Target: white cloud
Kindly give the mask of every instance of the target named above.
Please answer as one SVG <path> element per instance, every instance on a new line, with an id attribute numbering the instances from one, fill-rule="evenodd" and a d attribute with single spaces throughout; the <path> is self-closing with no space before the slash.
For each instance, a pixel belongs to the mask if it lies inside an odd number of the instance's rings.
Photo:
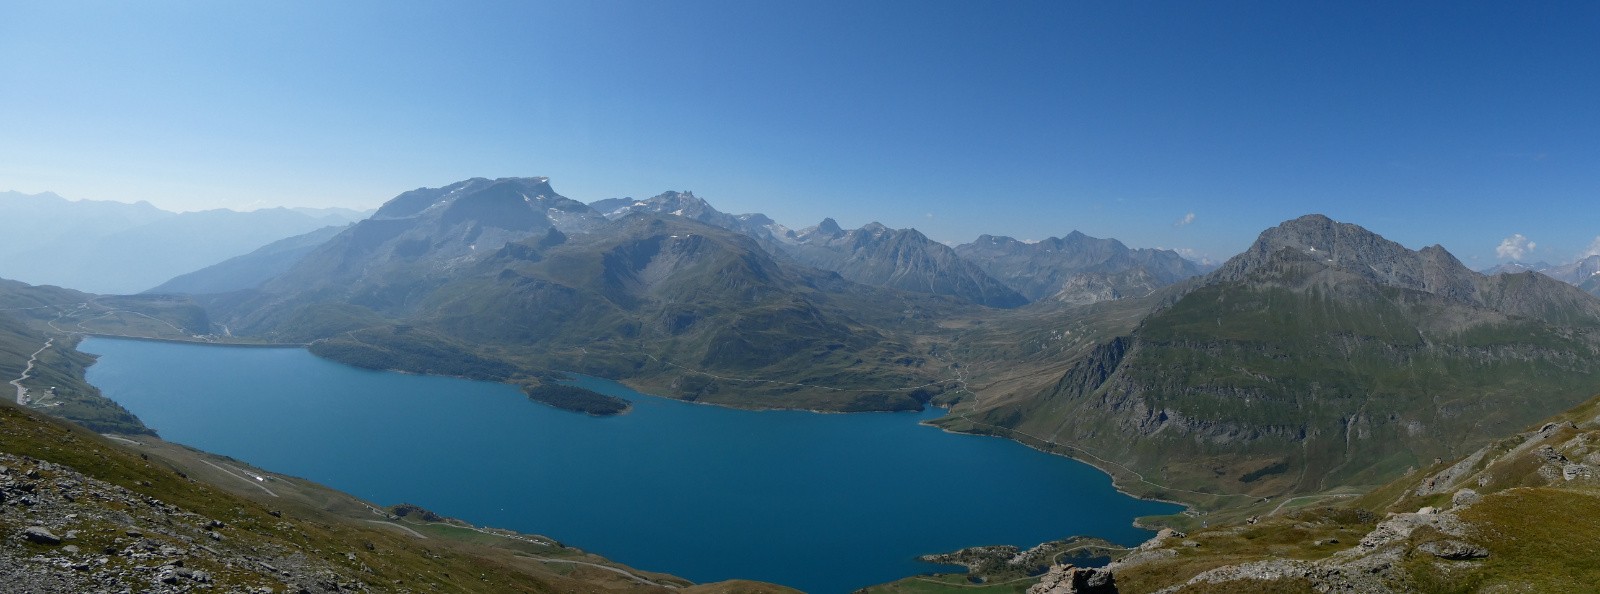
<path id="1" fill-rule="evenodd" d="M 1192 223 L 1196 218 L 1196 214 L 1193 212 L 1189 212 L 1174 223 L 1174 227 L 1181 227 Z"/>
<path id="2" fill-rule="evenodd" d="M 1596 255 L 1600 255 L 1600 236 L 1597 236 L 1593 242 L 1589 246 L 1582 256 L 1585 258 Z"/>
<path id="3" fill-rule="evenodd" d="M 1496 249 L 1497 256 L 1502 259 L 1521 261 L 1536 248 L 1536 243 L 1519 233 L 1503 239 Z"/>
<path id="4" fill-rule="evenodd" d="M 1213 264 L 1212 259 L 1205 254 L 1191 248 L 1176 248 L 1175 251 L 1181 256 L 1192 261 L 1205 265 L 1209 265 Z"/>

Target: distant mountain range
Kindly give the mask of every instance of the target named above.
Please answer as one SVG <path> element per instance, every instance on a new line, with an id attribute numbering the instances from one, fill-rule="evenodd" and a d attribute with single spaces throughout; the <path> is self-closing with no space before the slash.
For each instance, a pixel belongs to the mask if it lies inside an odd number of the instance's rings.
<path id="1" fill-rule="evenodd" d="M 954 248 L 875 223 L 847 230 L 831 219 L 796 231 L 760 214 L 724 214 L 689 192 L 585 204 L 559 195 L 545 178 L 476 179 L 399 194 L 364 221 L 296 236 L 161 285 L 161 292 L 194 293 L 217 328 L 257 339 L 309 343 L 319 355 L 361 366 L 474 377 L 538 387 L 552 369 L 619 378 L 664 396 L 743 407 L 897 411 L 933 403 L 956 407 L 940 424 L 954 430 L 999 434 L 1164 480 L 1169 487 L 1267 496 L 1386 482 L 1408 466 L 1457 453 L 1600 391 L 1600 302 L 1574 287 L 1589 265 L 1496 275 L 1476 274 L 1438 245 L 1412 251 L 1362 228 L 1312 214 L 1264 231 L 1251 248 L 1211 271 L 1168 250 L 1136 249 L 1076 232 L 1034 243 L 990 235 Z"/>
<path id="2" fill-rule="evenodd" d="M 1545 262 L 1530 263 L 1516 262 L 1504 263 L 1485 270 L 1485 274 L 1536 272 L 1579 287 L 1592 294 L 1600 295 L 1600 255 L 1589 255 L 1564 265 L 1552 265 Z"/>
<path id="3" fill-rule="evenodd" d="M 953 248 L 931 240 L 914 229 L 895 230 L 874 222 L 854 230 L 843 229 L 831 217 L 803 230 L 791 230 L 758 213 L 735 215 L 723 214 L 690 193 L 668 192 L 646 200 L 616 199 L 599 201 L 591 205 L 613 220 L 633 213 L 668 214 L 685 217 L 748 235 L 772 252 L 816 268 L 836 272 L 848 280 L 874 286 L 956 297 L 991 307 L 1010 308 L 1049 297 L 1066 288 L 1067 281 L 1085 274 L 1096 276 L 1089 288 L 1060 298 L 1071 303 L 1087 303 L 1144 293 L 1204 271 L 1170 250 L 1130 250 L 1115 240 L 1098 240 L 1074 231 L 1066 240 L 1054 239 L 1032 244 L 984 235 L 975 243 Z"/>
<path id="4" fill-rule="evenodd" d="M 904 316 L 920 307 L 955 307 L 956 301 L 889 293 L 772 256 L 750 237 L 680 216 L 633 213 L 609 220 L 591 207 L 556 194 L 545 178 L 470 179 L 444 188 L 409 191 L 308 253 L 287 271 L 251 290 L 208 298 L 213 313 L 236 333 L 314 342 L 313 351 L 347 363 L 536 384 L 539 369 L 564 369 L 657 383 L 663 393 L 686 399 L 754 407 L 882 410 L 918 408 L 940 389 L 899 390 L 935 381 L 898 331 L 872 322 Z M 754 383 L 725 380 L 723 376 L 764 378 Z"/>
<path id="5" fill-rule="evenodd" d="M 1010 308 L 1045 299 L 1081 304 L 1141 295 L 1206 270 L 1169 250 L 1130 249 L 1115 240 L 1099 240 L 1074 231 L 1069 237 L 1031 244 L 984 235 L 979 242 L 1016 244 L 1014 249 L 972 248 L 973 244 L 953 248 L 931 240 L 914 229 L 892 229 L 875 222 L 854 230 L 841 229 L 832 218 L 796 232 L 759 213 L 734 215 L 721 212 L 691 193 L 670 191 L 648 199 L 617 198 L 593 202 L 586 208 L 563 197 L 558 219 L 545 221 L 566 233 L 594 231 L 601 220 L 620 220 L 636 213 L 680 217 L 743 234 L 776 258 L 839 274 L 843 279 L 867 285 L 956 298 L 991 307 Z M 226 282 L 176 279 L 151 291 L 201 294 L 253 288 L 272 274 L 285 271 L 289 261 L 308 253 L 311 240 L 332 235 L 321 232 L 272 246 L 197 274 L 207 279 L 234 279 Z M 393 219 L 428 200 L 456 192 L 470 192 L 492 180 L 463 181 L 440 189 L 421 189 L 401 195 L 374 215 L 374 219 Z M 490 235 L 472 238 L 473 248 L 500 245 L 533 229 L 511 220 L 486 226 Z M 553 194 L 544 178 L 528 178 L 544 180 L 531 192 Z M 466 244 L 460 244 L 453 253 L 464 256 Z"/>
<path id="6" fill-rule="evenodd" d="M 956 297 L 991 307 L 1017 307 L 1028 301 L 956 255 L 949 247 L 930 240 L 914 229 L 892 230 L 876 222 L 852 231 L 843 230 L 830 218 L 818 226 L 795 232 L 760 214 L 730 215 L 719 212 L 691 193 L 668 192 L 646 200 L 618 199 L 597 202 L 592 205 L 612 219 L 639 213 L 682 216 L 750 236 L 771 253 L 818 269 L 835 272 L 851 281 L 874 286 Z"/>
<path id="7" fill-rule="evenodd" d="M 0 198 L 0 276 L 35 284 L 56 285 L 96 293 L 129 294 L 150 289 L 180 274 L 187 273 L 251 251 L 269 243 L 331 225 L 344 225 L 366 214 L 342 209 L 296 209 L 278 208 L 244 212 L 218 210 L 178 213 L 159 209 L 146 202 L 132 204 L 104 201 L 70 201 L 51 193 L 31 195 L 5 191 Z"/>
<path id="8" fill-rule="evenodd" d="M 1049 298 L 1075 303 L 1090 303 L 1118 298 L 1143 296 L 1154 290 L 1203 273 L 1208 268 L 1183 258 L 1172 250 L 1130 249 L 1115 239 L 1098 239 L 1075 231 L 1062 238 L 1052 237 L 1038 242 L 1025 242 L 1003 236 L 982 235 L 974 242 L 955 247 L 957 255 L 977 264 L 994 277 L 1004 279 L 1031 301 Z"/>

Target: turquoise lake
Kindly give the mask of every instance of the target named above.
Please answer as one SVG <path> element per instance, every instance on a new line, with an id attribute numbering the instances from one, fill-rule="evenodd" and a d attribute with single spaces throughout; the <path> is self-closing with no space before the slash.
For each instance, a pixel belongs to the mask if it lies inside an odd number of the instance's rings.
<path id="1" fill-rule="evenodd" d="M 1151 535 L 1130 525 L 1136 516 L 1177 513 L 1179 506 L 1133 499 L 1114 490 L 1107 476 L 1085 464 L 1036 451 L 1009 440 L 951 434 L 918 424 L 943 412 L 824 414 L 795 411 L 747 411 L 692 404 L 640 394 L 612 381 L 580 377 L 579 385 L 634 401 L 631 413 L 600 419 L 535 404 L 509 385 L 357 369 L 317 358 L 303 349 L 242 348 L 90 338 L 79 349 L 100 356 L 87 379 L 171 441 L 238 458 L 271 471 L 308 478 L 384 506 L 407 501 L 468 522 L 542 534 L 644 570 L 666 572 L 700 582 L 744 577 L 829 594 L 943 569 L 916 561 L 917 555 L 991 544 L 1031 545 L 1074 535 L 1091 535 L 1130 545 Z"/>

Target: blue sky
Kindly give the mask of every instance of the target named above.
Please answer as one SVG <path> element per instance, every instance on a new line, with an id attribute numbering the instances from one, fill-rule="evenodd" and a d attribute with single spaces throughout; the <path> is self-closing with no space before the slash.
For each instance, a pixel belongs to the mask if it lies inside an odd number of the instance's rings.
<path id="1" fill-rule="evenodd" d="M 1358 223 L 1414 248 L 1440 242 L 1475 268 L 1493 263 L 1502 240 L 1519 233 L 1536 246 L 1523 258 L 1570 262 L 1600 234 L 1600 3 L 1342 2 L 870 2 L 689 1 L 453 3 L 343 2 L 0 2 L 0 190 L 54 191 L 70 198 L 145 200 L 174 210 L 281 205 L 371 207 L 404 190 L 475 177 L 546 175 L 562 194 L 585 201 L 690 189 L 726 212 L 763 212 L 797 228 L 831 215 L 848 227 L 876 220 L 948 241 L 969 241 L 982 232 L 1038 239 L 1075 230 L 1222 259 L 1242 249 L 1265 227 L 1311 211 Z"/>

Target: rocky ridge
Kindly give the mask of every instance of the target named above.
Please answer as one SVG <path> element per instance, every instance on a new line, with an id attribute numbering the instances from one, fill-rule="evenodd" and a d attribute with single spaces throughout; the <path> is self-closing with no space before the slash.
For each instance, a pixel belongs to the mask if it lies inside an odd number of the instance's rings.
<path id="1" fill-rule="evenodd" d="M 932 241 L 914 229 L 893 230 L 875 222 L 856 230 L 844 230 L 831 217 L 814 226 L 794 231 L 759 213 L 734 215 L 721 212 L 691 193 L 672 191 L 643 200 L 621 198 L 598 201 L 590 205 L 613 221 L 635 214 L 668 215 L 687 218 L 740 233 L 752 238 L 764 249 L 775 256 L 792 258 L 805 265 L 837 273 L 851 281 L 873 286 L 956 297 L 992 307 L 1014 307 L 1027 303 L 1026 299 L 957 255 L 948 246 Z"/>
<path id="2" fill-rule="evenodd" d="M 956 246 L 956 253 L 1033 301 L 1052 299 L 1081 304 L 1147 294 L 1151 291 L 1206 272 L 1207 268 L 1188 260 L 1171 250 L 1129 248 L 1118 240 L 1097 238 L 1074 231 L 1064 237 L 1026 242 L 1003 236 L 982 235 L 973 242 Z"/>
<path id="3" fill-rule="evenodd" d="M 817 226 L 806 229 L 779 243 L 789 256 L 804 264 L 838 273 L 846 279 L 863 284 L 931 294 L 954 296 L 982 305 L 999 308 L 1017 307 L 1028 303 L 1027 298 L 989 275 L 980 268 L 962 258 L 950 247 L 933 241 L 915 229 L 892 229 L 875 222 L 853 230 L 842 230 L 829 218 Z"/>

